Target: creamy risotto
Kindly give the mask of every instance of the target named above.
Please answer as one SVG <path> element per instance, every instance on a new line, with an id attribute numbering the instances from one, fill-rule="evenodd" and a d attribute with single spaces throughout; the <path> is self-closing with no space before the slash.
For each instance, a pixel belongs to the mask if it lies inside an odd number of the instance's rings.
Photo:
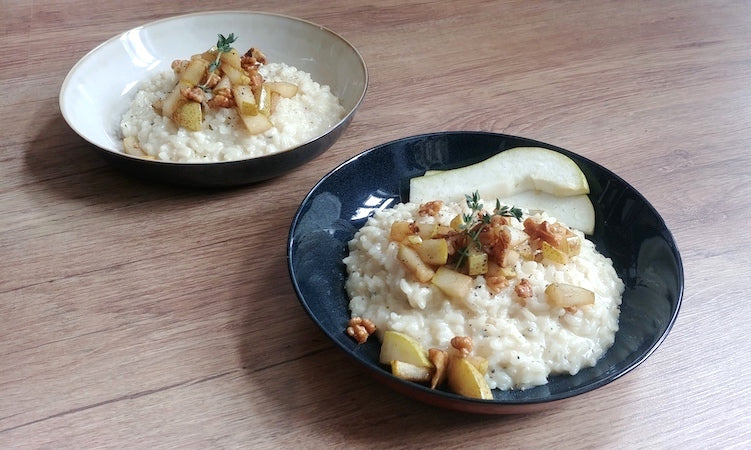
<path id="1" fill-rule="evenodd" d="M 419 282 L 397 258 L 399 244 L 390 239 L 392 223 L 403 221 L 419 221 L 449 226 L 452 220 L 469 209 L 466 204 L 442 204 L 437 214 L 426 216 L 418 212 L 420 205 L 405 203 L 376 213 L 356 234 L 349 244 L 349 254 L 344 260 L 349 275 L 346 284 L 352 316 L 370 319 L 377 327 L 379 336 L 386 330 L 400 331 L 414 337 L 426 348 L 448 348 L 454 336 L 469 336 L 473 340 L 473 354 L 487 359 L 489 366 L 486 376 L 490 388 L 509 389 L 522 389 L 546 383 L 550 374 L 575 374 L 583 368 L 595 365 L 597 361 L 613 343 L 618 326 L 619 307 L 624 286 L 615 271 L 610 260 L 597 252 L 593 243 L 576 230 L 571 231 L 581 240 L 581 250 L 564 265 L 534 258 L 520 258 L 513 265 L 514 275 L 507 286 L 490 290 L 485 275 L 475 276 L 468 295 L 461 299 L 451 298 L 430 282 Z M 545 287 L 555 282 L 578 286 L 594 292 L 594 303 L 573 308 L 554 306 L 546 299 Z M 514 229 L 516 238 L 525 236 L 524 219 L 509 218 L 508 225 Z M 515 289 L 524 278 L 532 289 L 522 297 Z M 531 217 L 537 221 L 555 222 L 554 218 L 538 214 Z"/>
<path id="2" fill-rule="evenodd" d="M 173 71 L 163 72 L 144 82 L 121 122 L 120 127 L 123 139 L 135 136 L 142 154 L 137 155 L 165 161 L 184 162 L 204 162 L 227 161 L 273 154 L 294 147 L 323 134 L 345 116 L 345 110 L 328 86 L 317 83 L 308 73 L 282 63 L 268 63 L 260 67 L 259 71 L 266 81 L 292 83 L 298 87 L 298 93 L 292 98 L 280 98 L 270 119 L 274 127 L 258 135 L 249 134 L 240 120 L 234 108 L 208 109 L 204 117 L 202 131 L 191 131 L 177 127 L 172 120 L 157 113 L 153 107 L 154 103 L 164 98 L 175 85 L 177 77 Z"/>

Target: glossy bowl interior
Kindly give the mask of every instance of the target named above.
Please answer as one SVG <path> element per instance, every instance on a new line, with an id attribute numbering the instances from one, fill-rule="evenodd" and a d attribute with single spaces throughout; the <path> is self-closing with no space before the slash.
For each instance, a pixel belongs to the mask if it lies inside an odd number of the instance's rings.
<path id="1" fill-rule="evenodd" d="M 180 184 L 204 186 L 228 186 L 252 183 L 280 175 L 301 165 L 327 150 L 346 129 L 367 91 L 368 75 L 365 63 L 357 50 L 338 34 L 314 23 L 291 17 L 259 12 L 235 11 L 218 11 L 184 15 L 161 20 L 131 29 L 103 43 L 84 56 L 69 72 L 62 85 L 59 100 L 62 115 L 73 130 L 96 147 L 106 159 L 121 168 L 139 176 Z M 254 46 L 262 49 L 270 61 L 287 63 L 311 74 L 313 80 L 330 86 L 332 93 L 338 97 L 346 111 L 345 117 L 326 133 L 298 147 L 272 155 L 226 162 L 204 163 L 179 163 L 149 160 L 124 154 L 118 125 L 138 89 L 140 83 L 157 72 L 169 70 L 171 62 L 208 49 L 216 42 L 217 34 L 234 33 L 239 37 L 234 46 L 240 50 Z"/>
<path id="2" fill-rule="evenodd" d="M 671 329 L 680 308 L 684 283 L 681 257 L 671 234 L 657 212 L 642 195 L 622 179 L 602 166 L 569 151 L 534 140 L 499 134 L 476 132 L 444 132 L 410 137 L 387 143 L 360 154 L 341 165 L 323 178 L 306 196 L 292 222 L 288 244 L 288 264 L 292 283 L 303 306 L 314 321 L 330 339 L 377 379 L 400 392 L 432 405 L 468 412 L 494 414 L 519 413 L 537 410 L 606 385 L 637 367 L 656 349 Z M 572 158 L 586 175 L 591 189 L 590 197 L 596 210 L 596 231 L 591 237 L 600 252 L 612 259 L 616 270 L 626 285 L 621 308 L 620 325 L 614 344 L 594 367 L 584 369 L 574 376 L 551 376 L 548 384 L 525 390 L 494 391 L 494 400 L 475 400 L 400 380 L 392 376 L 387 368 L 378 363 L 380 345 L 375 338 L 359 346 L 344 332 L 349 319 L 348 298 L 344 288 L 346 274 L 342 259 L 347 254 L 347 243 L 373 212 L 408 200 L 409 179 L 431 169 L 449 169 L 477 162 L 506 149 L 519 146 L 540 146 L 560 152 Z"/>

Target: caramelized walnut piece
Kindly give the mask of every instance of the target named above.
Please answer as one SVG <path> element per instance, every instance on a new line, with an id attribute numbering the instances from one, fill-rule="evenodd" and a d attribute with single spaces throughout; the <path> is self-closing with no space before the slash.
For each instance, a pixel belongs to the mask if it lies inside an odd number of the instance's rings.
<path id="1" fill-rule="evenodd" d="M 221 88 L 214 91 L 214 96 L 207 103 L 209 107 L 214 108 L 231 108 L 236 106 L 232 92 L 229 88 Z"/>
<path id="2" fill-rule="evenodd" d="M 439 213 L 441 208 L 443 205 L 443 201 L 430 201 L 419 205 L 418 213 L 422 216 L 435 216 Z"/>
<path id="3" fill-rule="evenodd" d="M 486 276 L 486 284 L 490 292 L 494 294 L 498 294 L 502 290 L 510 285 L 510 284 L 507 278 L 503 276 Z"/>
<path id="4" fill-rule="evenodd" d="M 541 241 L 545 241 L 550 245 L 556 248 L 560 248 L 563 242 L 569 234 L 567 227 L 559 223 L 550 223 L 547 221 L 538 222 L 531 218 L 527 218 L 523 223 L 525 231 L 530 237 L 530 242 L 535 249 L 539 249 L 541 245 Z"/>
<path id="5" fill-rule="evenodd" d="M 447 235 L 446 237 L 448 250 L 448 255 L 452 256 L 458 253 L 459 250 L 466 247 L 468 238 L 464 233 L 459 232 L 455 232 Z"/>
<path id="6" fill-rule="evenodd" d="M 531 284 L 527 278 L 523 278 L 515 287 L 514 289 L 517 295 L 521 298 L 529 298 L 533 296 L 533 289 Z"/>
<path id="7" fill-rule="evenodd" d="M 264 80 L 262 75 L 256 70 L 252 70 L 248 72 L 250 80 L 250 81 L 249 85 L 254 89 L 260 89 L 263 84 Z"/>
<path id="8" fill-rule="evenodd" d="M 229 97 L 222 95 L 216 95 L 207 102 L 208 106 L 212 108 L 232 108 L 236 106 L 236 104 L 233 97 Z"/>
<path id="9" fill-rule="evenodd" d="M 486 252 L 491 260 L 495 262 L 502 267 L 505 267 L 507 253 L 510 249 L 511 235 L 509 231 L 505 225 L 508 225 L 506 217 L 498 216 L 493 216 L 490 223 L 484 226 L 478 236 L 479 241 L 482 245 L 482 250 Z"/>
<path id="10" fill-rule="evenodd" d="M 181 95 L 186 99 L 200 103 L 203 103 L 206 99 L 205 92 L 199 87 L 193 86 L 195 87 L 186 87 L 180 90 Z"/>
<path id="11" fill-rule="evenodd" d="M 208 74 L 206 81 L 203 85 L 203 87 L 208 88 L 213 88 L 218 84 L 221 79 L 221 78 L 216 72 L 212 72 Z"/>
<path id="12" fill-rule="evenodd" d="M 346 330 L 347 334 L 356 340 L 358 344 L 362 344 L 366 342 L 369 336 L 376 331 L 376 327 L 374 323 L 368 319 L 364 319 L 360 317 L 355 317 L 349 320 L 349 325 Z"/>
<path id="13" fill-rule="evenodd" d="M 249 84 L 256 95 L 261 88 L 264 81 L 263 77 L 258 70 L 261 65 L 266 64 L 267 61 L 265 55 L 259 50 L 255 48 L 250 48 L 241 58 L 240 63 L 242 69 L 246 71 L 250 79 Z"/>
<path id="14" fill-rule="evenodd" d="M 468 357 L 472 350 L 472 341 L 471 337 L 465 336 L 456 336 L 450 340 L 451 345 L 454 349 L 458 350 L 463 357 Z"/>
<path id="15" fill-rule="evenodd" d="M 171 64 L 171 68 L 174 72 L 175 74 L 180 75 L 187 67 L 190 61 L 186 60 L 174 60 Z"/>
<path id="16" fill-rule="evenodd" d="M 267 62 L 266 56 L 258 49 L 254 48 L 250 48 L 241 58 L 241 66 L 244 70 L 248 71 L 256 69 L 259 66 Z"/>

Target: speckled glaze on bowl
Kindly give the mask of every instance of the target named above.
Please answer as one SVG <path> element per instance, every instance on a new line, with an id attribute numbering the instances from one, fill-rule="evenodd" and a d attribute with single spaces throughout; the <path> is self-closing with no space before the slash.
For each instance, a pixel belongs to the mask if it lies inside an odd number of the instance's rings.
<path id="1" fill-rule="evenodd" d="M 405 138 L 378 146 L 358 155 L 336 168 L 315 185 L 302 202 L 290 228 L 288 246 L 288 267 L 293 286 L 305 310 L 330 339 L 377 379 L 397 391 L 431 405 L 467 412 L 489 414 L 525 413 L 550 407 L 556 403 L 601 387 L 631 371 L 652 354 L 668 334 L 678 314 L 682 298 L 684 278 L 681 258 L 672 236 L 661 217 L 643 196 L 621 178 L 605 168 L 572 152 L 534 140 L 499 134 L 480 132 L 442 132 Z M 359 346 L 344 332 L 349 319 L 348 298 L 344 288 L 346 273 L 342 260 L 347 251 L 347 243 L 372 213 L 408 199 L 409 179 L 431 169 L 449 169 L 474 163 L 510 148 L 519 146 L 540 146 L 565 154 L 574 160 L 586 175 L 591 189 L 590 197 L 596 210 L 596 229 L 592 239 L 600 252 L 612 259 L 616 270 L 626 285 L 621 308 L 620 325 L 614 344 L 594 367 L 584 369 L 574 376 L 551 376 L 548 384 L 525 390 L 494 391 L 494 400 L 471 399 L 397 379 L 378 360 L 380 345 L 375 338 Z"/>
<path id="2" fill-rule="evenodd" d="M 160 182 L 203 187 L 222 187 L 249 184 L 278 176 L 308 162 L 328 149 L 347 128 L 366 93 L 368 82 L 367 68 L 359 52 L 341 36 L 321 26 L 301 19 L 269 13 L 241 11 L 218 11 L 190 14 L 164 19 L 131 29 L 99 45 L 75 64 L 64 80 L 59 97 L 60 109 L 65 120 L 74 131 L 93 145 L 107 161 L 131 174 Z M 157 72 L 169 70 L 172 60 L 182 59 L 209 48 L 220 34 L 238 34 L 237 48 L 257 47 L 262 49 L 270 61 L 287 63 L 311 74 L 313 80 L 330 86 L 332 93 L 339 98 L 346 111 L 345 116 L 327 132 L 295 148 L 271 155 L 225 162 L 201 163 L 181 163 L 149 160 L 128 155 L 122 152 L 119 122 L 136 93 L 140 82 Z"/>

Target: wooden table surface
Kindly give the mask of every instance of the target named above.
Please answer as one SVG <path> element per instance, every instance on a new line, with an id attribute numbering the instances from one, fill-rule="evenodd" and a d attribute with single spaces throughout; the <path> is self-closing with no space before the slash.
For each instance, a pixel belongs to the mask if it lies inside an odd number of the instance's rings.
<path id="1" fill-rule="evenodd" d="M 743 1 L 416 1 L 200 2 L 3 0 L 0 23 L 0 448 L 391 448 L 424 447 L 750 448 L 751 442 L 751 389 L 749 365 L 751 237 L 751 3 Z M 641 191 L 663 216 L 681 248 L 686 277 L 683 308 L 670 335 L 648 360 L 621 380 L 544 412 L 515 416 L 476 416 L 435 409 L 403 397 L 374 382 L 333 345 L 304 313 L 287 278 L 285 246 L 290 220 L 307 191 L 339 162 L 380 143 L 414 134 L 442 130 L 485 130 L 529 137 L 570 149 L 611 169 Z M 159 18 L 195 11 L 249 8 L 301 17 L 335 30 L 360 50 L 370 70 L 369 90 L 349 129 L 328 152 L 285 176 L 253 186 L 217 191 L 177 188 L 138 181 L 111 168 L 65 124 L 56 101 L 63 78 L 74 63 L 97 44 L 125 30 Z"/>

